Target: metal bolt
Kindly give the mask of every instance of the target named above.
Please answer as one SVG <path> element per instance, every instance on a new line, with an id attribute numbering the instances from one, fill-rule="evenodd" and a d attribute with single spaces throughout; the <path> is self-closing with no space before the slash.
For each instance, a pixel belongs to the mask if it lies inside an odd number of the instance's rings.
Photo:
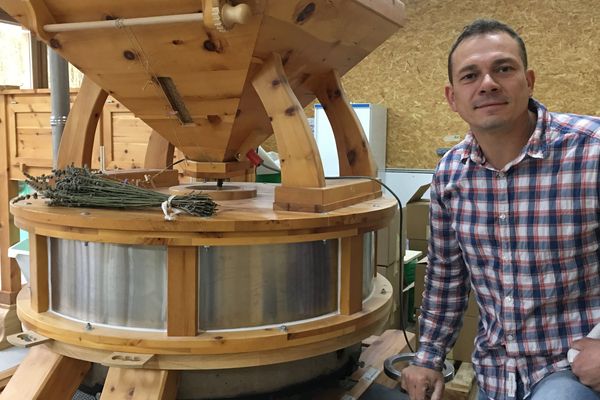
<path id="1" fill-rule="evenodd" d="M 87 322 L 89 323 L 86 323 L 85 329 L 88 331 L 91 331 L 93 328 L 91 324 L 92 323 Z"/>
<path id="2" fill-rule="evenodd" d="M 279 330 L 283 332 L 287 332 L 288 331 L 288 327 L 285 325 L 281 325 L 279 328 Z"/>

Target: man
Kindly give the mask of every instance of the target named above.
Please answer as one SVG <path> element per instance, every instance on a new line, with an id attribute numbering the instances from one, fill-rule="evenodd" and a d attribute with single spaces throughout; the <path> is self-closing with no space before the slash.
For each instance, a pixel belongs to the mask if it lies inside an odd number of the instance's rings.
<path id="1" fill-rule="evenodd" d="M 442 399 L 443 382 L 440 370 L 446 354 L 456 340 L 471 288 L 479 306 L 480 319 L 473 358 L 481 399 L 596 400 L 600 389 L 600 340 L 582 339 L 600 320 L 600 118 L 549 113 L 544 106 L 531 98 L 535 81 L 534 72 L 528 69 L 525 45 L 516 32 L 498 21 L 477 20 L 465 28 L 451 49 L 448 60 L 449 83 L 444 90 L 450 107 L 468 123 L 470 130 L 466 138 L 447 153 L 439 163 L 431 185 L 429 264 L 427 270 L 420 325 L 420 347 L 411 365 L 403 370 L 401 384 L 412 400 Z M 581 351 L 571 367 L 566 357 L 571 346 Z"/>

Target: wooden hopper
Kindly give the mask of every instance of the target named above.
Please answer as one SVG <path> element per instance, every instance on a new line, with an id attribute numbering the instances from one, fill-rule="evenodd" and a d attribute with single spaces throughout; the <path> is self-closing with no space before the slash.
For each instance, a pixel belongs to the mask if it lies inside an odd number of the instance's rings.
<path id="1" fill-rule="evenodd" d="M 350 348 L 382 328 L 392 307 L 392 285 L 376 271 L 375 232 L 387 225 L 398 207 L 395 201 L 382 197 L 379 185 L 368 179 L 325 180 L 320 157 L 302 108 L 316 98 L 324 105 L 334 131 L 342 175 L 375 176 L 375 167 L 364 133 L 343 92 L 339 78 L 399 28 L 404 6 L 396 0 L 255 0 L 226 2 L 214 0 L 0 0 L 0 6 L 86 74 L 68 119 L 59 153 L 59 166 L 90 164 L 93 136 L 103 102 L 110 93 L 156 131 L 189 158 L 186 171 L 190 176 L 223 179 L 253 167 L 245 156 L 274 132 L 282 166 L 282 185 L 255 184 L 256 198 L 219 200 L 219 212 L 209 219 L 180 215 L 176 221 L 166 220 L 159 210 L 128 211 L 50 207 L 39 198 L 11 204 L 15 225 L 30 232 L 30 283 L 17 297 L 17 314 L 29 332 L 15 335 L 13 342 L 34 347 L 10 381 L 0 398 L 68 399 L 76 389 L 92 364 L 109 366 L 102 396 L 103 400 L 131 396 L 161 399 L 234 396 L 244 392 L 227 392 L 222 382 L 248 373 L 250 391 L 262 392 L 279 388 L 255 387 L 254 373 L 260 370 L 262 384 L 279 385 L 281 371 L 286 371 L 286 384 L 298 383 L 340 367 Z M 205 381 L 209 387 L 184 388 Z M 161 154 L 151 144 L 149 154 Z"/>
<path id="2" fill-rule="evenodd" d="M 397 30 L 402 22 L 404 6 L 396 0 L 235 1 L 236 7 L 219 0 L 130 1 L 92 0 L 78 4 L 63 0 L 1 0 L 0 6 L 8 12 L 84 73 L 94 84 L 85 81 L 65 131 L 59 165 L 89 161 L 96 114 L 107 94 L 112 95 L 190 159 L 185 172 L 194 177 L 225 178 L 252 168 L 245 155 L 275 132 L 282 170 L 282 188 L 275 193 L 275 204 L 280 208 L 324 211 L 333 207 L 314 197 L 315 187 L 331 192 L 324 179 L 321 160 L 303 110 L 316 97 L 325 106 L 336 136 L 341 175 L 374 176 L 376 168 L 363 132 L 344 95 L 339 78 Z M 363 200 L 377 191 L 369 189 L 357 201 Z M 296 202 L 299 193 L 306 198 L 303 204 Z M 329 194 L 320 195 L 339 198 L 340 194 Z"/>

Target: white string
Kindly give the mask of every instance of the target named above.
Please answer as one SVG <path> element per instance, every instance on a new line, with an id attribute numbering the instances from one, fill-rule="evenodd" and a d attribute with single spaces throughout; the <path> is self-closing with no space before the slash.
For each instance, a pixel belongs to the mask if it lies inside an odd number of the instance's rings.
<path id="1" fill-rule="evenodd" d="M 179 214 L 183 212 L 183 210 L 176 208 L 172 207 L 171 202 L 176 196 L 177 195 L 171 195 L 168 199 L 161 204 L 161 207 L 164 214 L 164 219 L 168 221 L 172 221 L 176 220 L 177 216 L 177 214 Z"/>

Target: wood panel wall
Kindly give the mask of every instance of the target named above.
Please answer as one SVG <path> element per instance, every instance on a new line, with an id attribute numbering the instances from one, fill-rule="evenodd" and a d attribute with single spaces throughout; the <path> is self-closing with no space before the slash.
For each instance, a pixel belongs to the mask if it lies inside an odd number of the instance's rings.
<path id="1" fill-rule="evenodd" d="M 597 0 L 461 0 L 457 1 L 439 0 L 404 0 L 408 20 L 403 28 L 343 77 L 344 86 L 350 101 L 381 103 L 388 107 L 387 167 L 412 168 L 434 168 L 439 158 L 434 151 L 438 148 L 449 147 L 457 142 L 450 136 L 457 135 L 463 137 L 467 127 L 458 116 L 450 111 L 445 101 L 443 88 L 447 80 L 447 53 L 452 43 L 463 27 L 476 18 L 496 18 L 512 26 L 521 34 L 527 46 L 530 67 L 536 72 L 537 80 L 533 96 L 555 111 L 600 115 L 600 31 L 597 24 L 600 19 L 600 8 Z"/>

